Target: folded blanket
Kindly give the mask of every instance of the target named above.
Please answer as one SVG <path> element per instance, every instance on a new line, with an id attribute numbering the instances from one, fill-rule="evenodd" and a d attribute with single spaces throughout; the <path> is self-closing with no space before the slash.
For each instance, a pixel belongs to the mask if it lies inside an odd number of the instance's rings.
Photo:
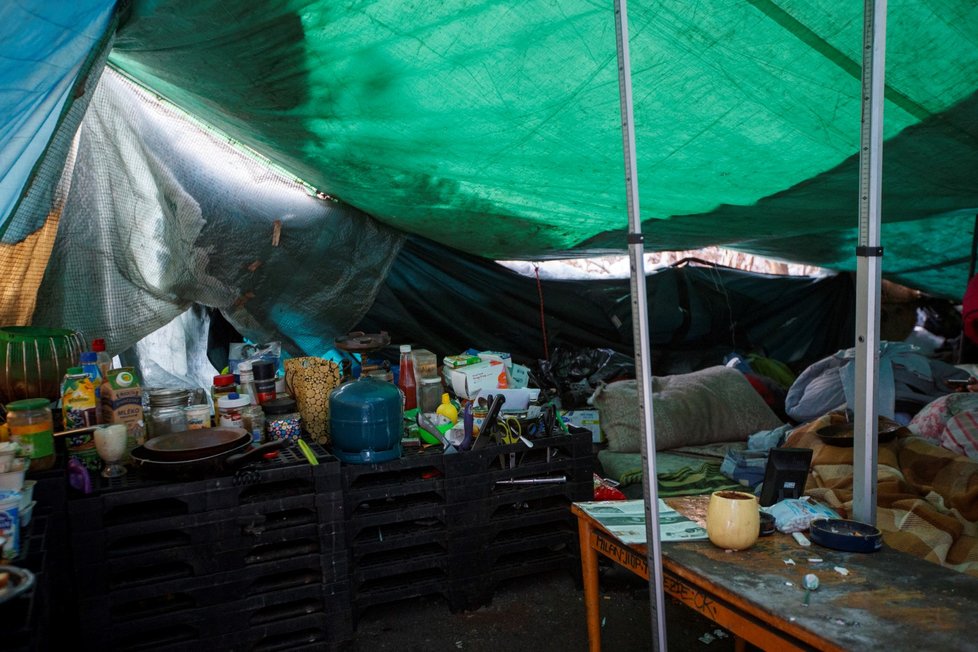
<path id="1" fill-rule="evenodd" d="M 658 489 L 661 497 L 689 495 L 697 495 L 725 489 L 734 489 L 743 490 L 743 486 L 720 473 L 720 461 L 704 461 L 690 456 L 665 454 L 661 453 L 657 455 Z M 640 454 L 629 454 L 600 451 L 599 461 L 606 477 L 616 480 L 624 487 L 641 482 L 644 474 L 642 458 Z"/>
<path id="2" fill-rule="evenodd" d="M 877 527 L 882 531 L 885 543 L 893 548 L 978 577 L 978 462 L 955 454 L 901 429 L 896 440 L 879 444 L 877 475 Z M 819 428 L 833 422 L 833 415 L 827 415 L 793 431 L 786 441 L 786 446 L 813 448 L 812 472 L 806 493 L 850 519 L 852 512 L 853 480 L 853 449 L 824 444 L 815 433 Z"/>
<path id="3" fill-rule="evenodd" d="M 671 474 L 658 474 L 658 493 L 659 497 L 685 496 L 707 494 L 717 491 L 726 490 L 744 490 L 743 486 L 722 474 L 720 470 L 720 464 L 706 462 L 696 467 L 687 467 Z"/>

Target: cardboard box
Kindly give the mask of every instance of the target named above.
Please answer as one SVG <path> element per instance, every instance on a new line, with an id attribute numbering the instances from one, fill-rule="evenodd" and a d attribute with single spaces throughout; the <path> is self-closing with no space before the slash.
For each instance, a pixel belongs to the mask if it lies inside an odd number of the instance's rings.
<path id="1" fill-rule="evenodd" d="M 482 360 L 479 356 L 460 354 L 461 355 L 446 356 L 443 360 L 444 367 L 451 369 L 478 364 L 482 362 Z"/>
<path id="2" fill-rule="evenodd" d="M 482 360 L 491 362 L 494 361 L 502 362 L 506 367 L 507 371 L 511 368 L 513 363 L 512 361 L 511 354 L 507 352 L 487 351 L 482 351 L 478 353 L 478 357 Z"/>
<path id="3" fill-rule="evenodd" d="M 138 377 L 133 368 L 128 367 L 117 369 L 111 369 L 101 387 L 101 409 L 102 423 L 110 424 L 121 423 L 126 425 L 130 441 L 142 443 L 145 437 L 144 430 L 142 398 L 142 391 Z"/>
<path id="4" fill-rule="evenodd" d="M 457 397 L 469 399 L 481 390 L 482 396 L 491 393 L 499 388 L 499 376 L 506 373 L 505 366 L 500 362 L 481 362 L 477 364 L 466 366 L 455 369 L 444 368 L 446 372 L 446 381 Z"/>
<path id="5" fill-rule="evenodd" d="M 592 443 L 601 443 L 605 441 L 604 435 L 601 431 L 599 417 L 599 411 L 595 409 L 581 409 L 577 410 L 560 410 L 561 417 L 564 421 L 580 427 L 586 428 L 592 432 Z"/>

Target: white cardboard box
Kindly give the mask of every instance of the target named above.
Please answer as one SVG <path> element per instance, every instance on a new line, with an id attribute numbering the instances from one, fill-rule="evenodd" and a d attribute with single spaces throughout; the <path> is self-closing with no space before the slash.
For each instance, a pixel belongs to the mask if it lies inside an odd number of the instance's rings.
<path id="1" fill-rule="evenodd" d="M 490 393 L 498 388 L 498 381 L 500 373 L 506 373 L 505 366 L 498 362 L 486 362 L 453 369 L 447 369 L 447 379 L 455 395 L 461 398 L 472 398 L 476 392 L 481 391 L 483 395 Z"/>

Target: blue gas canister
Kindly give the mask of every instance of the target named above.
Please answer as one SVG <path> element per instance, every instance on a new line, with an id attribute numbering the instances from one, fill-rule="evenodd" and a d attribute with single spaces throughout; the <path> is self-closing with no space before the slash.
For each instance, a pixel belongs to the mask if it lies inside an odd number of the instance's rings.
<path id="1" fill-rule="evenodd" d="M 343 462 L 358 464 L 369 464 L 393 460 L 401 456 L 401 440 L 403 432 L 403 399 L 400 390 L 392 383 L 364 375 L 359 380 L 343 384 L 331 393 L 329 400 L 331 446 L 333 454 Z"/>

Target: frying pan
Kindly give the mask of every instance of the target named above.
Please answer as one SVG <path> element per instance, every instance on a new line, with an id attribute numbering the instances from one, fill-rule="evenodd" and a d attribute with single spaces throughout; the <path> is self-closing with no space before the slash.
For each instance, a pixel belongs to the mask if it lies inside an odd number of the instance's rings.
<path id="1" fill-rule="evenodd" d="M 179 478 L 201 475 L 235 469 L 251 461 L 261 459 L 265 453 L 282 448 L 288 444 L 288 440 L 276 440 L 250 449 L 251 439 L 250 434 L 239 428 L 215 428 L 165 435 L 153 439 L 131 451 L 131 459 L 143 473 L 164 477 Z M 221 430 L 223 434 L 208 435 L 207 430 Z M 199 433 L 204 433 L 198 442 L 193 441 Z"/>
<path id="2" fill-rule="evenodd" d="M 242 428 L 228 427 L 215 427 L 168 434 L 149 439 L 143 446 L 147 456 L 157 461 L 173 461 L 196 460 L 239 448 L 244 443 L 251 441 L 251 434 Z"/>

